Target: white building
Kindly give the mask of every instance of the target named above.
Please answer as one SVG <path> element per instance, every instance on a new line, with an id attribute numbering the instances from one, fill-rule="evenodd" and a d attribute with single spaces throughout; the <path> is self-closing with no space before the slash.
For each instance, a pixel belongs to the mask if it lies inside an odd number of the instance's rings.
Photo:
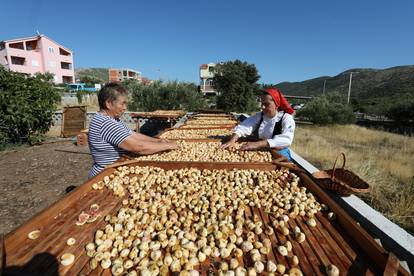
<path id="1" fill-rule="evenodd" d="M 211 96 L 216 95 L 219 93 L 214 89 L 213 84 L 214 72 L 216 64 L 214 63 L 210 63 L 208 64 L 204 64 L 200 65 L 200 91 L 206 96 Z"/>

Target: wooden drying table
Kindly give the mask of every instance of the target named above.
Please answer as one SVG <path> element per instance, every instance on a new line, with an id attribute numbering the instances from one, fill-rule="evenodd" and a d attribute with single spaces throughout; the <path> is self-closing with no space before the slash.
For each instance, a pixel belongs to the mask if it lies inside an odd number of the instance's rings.
<path id="1" fill-rule="evenodd" d="M 18 228 L 7 235 L 5 239 L 5 265 L 9 271 L 13 266 L 18 271 L 32 275 L 58 275 L 110 275 L 110 269 L 103 270 L 100 266 L 91 272 L 89 265 L 89 257 L 86 256 L 84 247 L 88 243 L 93 241 L 94 233 L 105 225 L 103 217 L 108 214 L 114 215 L 120 209 L 122 198 L 112 196 L 112 191 L 106 188 L 102 190 L 92 190 L 91 185 L 95 182 L 112 173 L 116 169 L 112 167 L 105 170 L 73 191 L 62 199 L 40 213 Z M 328 220 L 325 213 L 318 213 L 315 218 L 317 222 L 317 227 L 309 227 L 302 217 L 288 220 L 289 228 L 299 226 L 306 235 L 306 240 L 299 245 L 291 236 L 285 237 L 277 231 L 269 237 L 274 245 L 273 251 L 268 254 L 268 258 L 290 267 L 286 258 L 277 253 L 276 245 L 288 239 L 292 242 L 294 254 L 298 256 L 300 269 L 307 275 L 324 275 L 323 268 L 331 263 L 336 265 L 340 270 L 342 275 L 372 275 L 383 274 L 386 269 L 391 271 L 388 275 L 409 275 L 407 271 L 398 266 L 398 262 L 393 255 L 389 255 L 353 219 L 304 173 L 298 173 L 302 184 L 318 198 L 318 202 L 326 204 L 338 217 L 334 222 Z M 136 166 L 156 166 L 167 170 L 191 167 L 202 169 L 245 169 L 272 170 L 277 169 L 276 165 L 259 163 L 204 163 L 174 162 L 135 162 L 129 164 Z M 99 203 L 102 216 L 92 223 L 81 226 L 75 225 L 79 212 L 88 208 L 92 203 Z M 264 224 L 272 226 L 270 222 L 274 219 L 272 215 L 268 215 L 258 208 L 248 208 L 245 215 L 249 218 L 253 213 L 260 217 Z M 202 275 L 209 275 L 208 271 L 216 271 L 217 259 L 207 260 L 198 267 Z M 59 264 L 60 255 L 67 252 L 75 254 L 76 260 L 72 265 L 65 267 Z M 29 240 L 26 235 L 37 228 L 42 232 L 38 240 Z M 73 247 L 66 246 L 66 241 L 70 236 L 78 240 Z M 246 258 L 238 261 L 251 266 L 250 259 Z M 267 235 L 261 233 L 260 240 L 264 239 Z"/>
<path id="2" fill-rule="evenodd" d="M 224 140 L 229 135 L 210 135 L 212 136 L 207 136 L 204 138 L 164 138 L 166 139 L 176 141 L 183 140 L 181 141 L 206 142 L 220 142 Z M 233 129 L 233 127 L 225 126 L 223 127 L 199 128 L 195 127 L 196 128 L 169 128 L 162 131 L 155 136 L 157 138 L 163 138 L 162 136 L 167 133 L 170 132 L 183 132 L 181 133 L 188 131 L 197 130 L 218 129 L 229 130 Z"/>
<path id="3" fill-rule="evenodd" d="M 184 124 L 180 126 L 177 128 L 175 129 L 184 129 L 182 130 L 189 129 L 205 129 L 223 128 L 233 128 L 237 125 L 235 124 L 231 124 L 217 125 L 219 124 L 213 125 L 189 125 L 185 123 Z"/>

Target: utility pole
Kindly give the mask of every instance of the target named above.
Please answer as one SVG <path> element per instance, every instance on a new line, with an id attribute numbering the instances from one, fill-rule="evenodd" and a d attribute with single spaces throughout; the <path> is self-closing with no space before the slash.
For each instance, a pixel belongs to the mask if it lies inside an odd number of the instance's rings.
<path id="1" fill-rule="evenodd" d="M 156 70 L 158 74 L 158 80 L 161 81 L 161 71 L 158 67 Z"/>
<path id="2" fill-rule="evenodd" d="M 326 80 L 325 78 L 323 86 L 323 95 L 325 95 L 325 94 Z"/>
<path id="3" fill-rule="evenodd" d="M 350 72 L 350 77 L 349 81 L 348 94 L 347 102 L 349 105 L 350 101 L 351 88 L 352 82 L 352 78 L 353 74 L 356 74 L 360 72 Z"/>

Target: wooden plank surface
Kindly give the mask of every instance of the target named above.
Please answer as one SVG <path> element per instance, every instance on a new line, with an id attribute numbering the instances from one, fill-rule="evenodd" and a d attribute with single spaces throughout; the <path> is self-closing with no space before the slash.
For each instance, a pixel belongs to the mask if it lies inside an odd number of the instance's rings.
<path id="1" fill-rule="evenodd" d="M 383 276 L 394 276 L 398 274 L 399 262 L 399 261 L 393 253 L 390 253 L 388 257 L 386 266 L 384 272 Z"/>
<path id="2" fill-rule="evenodd" d="M 184 123 L 184 124 L 177 128 L 178 129 L 185 129 L 202 128 L 210 128 L 214 127 L 221 128 L 234 128 L 236 125 L 236 123 L 228 124 L 221 124 L 203 125 L 196 125 Z"/>
<path id="3" fill-rule="evenodd" d="M 7 267 L 20 267 L 20 272 L 31 273 L 40 272 L 46 275 L 53 275 L 56 271 L 62 275 L 110 275 L 110 271 L 99 268 L 91 271 L 89 267 L 89 259 L 85 254 L 84 246 L 92 241 L 95 231 L 105 225 L 103 218 L 106 214 L 116 214 L 121 205 L 121 199 L 112 195 L 108 189 L 98 190 L 91 190 L 92 184 L 113 172 L 114 168 L 109 168 L 105 171 L 76 189 L 65 197 L 14 231 L 7 235 L 5 244 L 6 262 Z M 338 220 L 332 223 L 326 218 L 326 214 L 320 213 L 316 214 L 317 226 L 313 227 L 308 226 L 303 218 L 299 216 L 294 219 L 290 219 L 288 223 L 290 230 L 298 225 L 306 235 L 306 240 L 302 243 L 297 243 L 292 235 L 284 236 L 275 228 L 272 235 L 261 234 L 258 238 L 261 242 L 266 238 L 270 239 L 273 245 L 273 250 L 266 256 L 267 260 L 283 264 L 289 269 L 291 266 L 288 259 L 295 254 L 300 260 L 299 266 L 305 274 L 324 275 L 324 268 L 329 264 L 335 264 L 340 270 L 342 275 L 356 266 L 360 267 L 362 272 L 366 266 L 365 274 L 373 273 L 369 269 L 372 265 L 380 267 L 383 272 L 387 262 L 388 256 L 382 248 L 374 245 L 375 241 L 361 228 L 315 184 L 306 175 L 301 175 L 301 183 L 316 195 L 319 201 L 328 205 L 330 209 L 336 213 Z M 176 169 L 190 167 L 201 169 L 244 169 L 273 170 L 277 168 L 275 164 L 239 163 L 225 163 L 221 164 L 198 162 L 164 162 L 136 161 L 123 165 L 144 166 L 156 166 L 165 169 Z M 76 226 L 75 221 L 80 212 L 87 209 L 92 203 L 100 203 L 102 216 L 95 222 L 81 226 Z M 276 218 L 257 208 L 246 208 L 245 217 L 250 218 L 254 217 L 259 218 L 266 225 L 273 227 L 271 221 Z M 65 268 L 59 264 L 59 257 L 66 252 L 73 253 L 76 257 L 75 263 Z M 209 270 L 216 271 L 218 259 L 204 262 L 199 268 L 203 275 L 209 275 Z M 287 241 L 291 241 L 293 248 L 288 257 L 281 256 L 277 250 L 277 246 Z M 42 235 L 36 240 L 27 240 L 27 233 L 35 229 L 40 229 Z M 66 241 L 69 237 L 73 237 L 78 241 L 75 245 L 70 247 L 66 245 Z M 361 266 L 358 262 L 364 261 L 356 256 L 362 255 L 370 257 L 368 261 Z M 342 237 L 349 233 L 351 238 L 358 246 L 353 245 Z M 240 260 L 244 265 L 251 266 L 251 260 L 245 258 Z M 395 260 L 389 263 L 390 271 L 395 271 Z M 397 268 L 401 275 L 409 275 L 401 267 Z M 371 249 L 376 252 L 366 252 Z M 378 261 L 383 261 L 382 266 Z"/>

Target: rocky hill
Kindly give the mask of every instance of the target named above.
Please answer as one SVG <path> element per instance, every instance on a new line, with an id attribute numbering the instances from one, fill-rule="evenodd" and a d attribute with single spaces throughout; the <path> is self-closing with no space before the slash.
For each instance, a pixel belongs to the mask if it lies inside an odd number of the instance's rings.
<path id="1" fill-rule="evenodd" d="M 353 74 L 351 96 L 352 99 L 364 100 L 372 98 L 377 98 L 390 97 L 397 94 L 402 95 L 410 94 L 414 96 L 414 66 L 401 66 L 389 68 L 381 70 L 373 69 L 356 68 L 345 71 L 333 77 L 328 76 L 324 76 L 300 82 L 283 82 L 275 85 L 288 95 L 316 96 L 322 94 L 324 81 L 326 80 L 326 85 L 325 90 L 327 93 L 332 92 L 337 92 L 347 94 L 349 82 L 350 72 L 359 72 Z"/>

